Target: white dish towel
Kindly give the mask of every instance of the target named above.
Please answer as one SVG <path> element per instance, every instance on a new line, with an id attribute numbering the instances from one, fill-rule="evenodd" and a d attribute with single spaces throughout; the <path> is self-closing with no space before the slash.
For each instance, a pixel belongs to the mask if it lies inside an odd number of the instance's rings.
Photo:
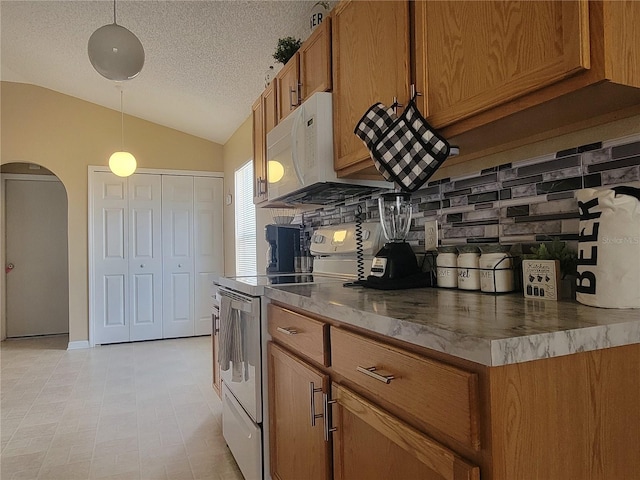
<path id="1" fill-rule="evenodd" d="M 220 334 L 218 359 L 221 370 L 226 371 L 232 368 L 232 382 L 243 382 L 243 369 L 244 357 L 242 323 L 239 311 L 231 307 L 231 299 L 223 295 L 221 298 L 220 321 Z"/>

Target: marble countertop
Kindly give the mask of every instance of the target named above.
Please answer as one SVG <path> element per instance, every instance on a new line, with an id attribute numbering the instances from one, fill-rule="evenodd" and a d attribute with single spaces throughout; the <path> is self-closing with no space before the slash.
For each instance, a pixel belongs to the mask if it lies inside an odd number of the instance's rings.
<path id="1" fill-rule="evenodd" d="M 430 288 L 393 291 L 379 291 L 360 287 L 346 288 L 339 283 L 316 284 L 269 287 L 265 289 L 265 295 L 272 299 L 334 320 L 489 366 L 498 366 L 629 344 L 640 343 L 640 310 L 603 309 L 585 306 L 574 301 L 548 301 L 523 298 L 521 293 L 494 295 L 476 292 Z"/>

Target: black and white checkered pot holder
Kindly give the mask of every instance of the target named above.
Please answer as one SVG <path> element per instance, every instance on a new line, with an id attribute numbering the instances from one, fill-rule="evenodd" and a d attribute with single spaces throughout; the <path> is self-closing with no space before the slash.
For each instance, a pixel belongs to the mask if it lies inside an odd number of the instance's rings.
<path id="1" fill-rule="evenodd" d="M 400 117 L 388 123 L 389 111 L 379 104 L 370 108 L 356 128 L 356 133 L 367 145 L 376 166 L 384 178 L 397 184 L 402 190 L 410 192 L 418 190 L 433 174 L 446 159 L 449 155 L 450 145 L 436 130 L 432 128 L 420 113 L 417 108 L 414 97 Z M 382 120 L 378 120 L 375 115 L 380 112 L 386 114 Z M 380 131 L 379 125 L 386 127 L 385 131 Z M 375 129 L 370 127 L 367 131 L 367 125 L 374 125 Z M 369 138 L 369 144 L 363 137 Z M 359 129 L 363 135 L 358 134 Z"/>
<path id="2" fill-rule="evenodd" d="M 376 103 L 369 108 L 358 123 L 354 132 L 365 144 L 371 152 L 384 133 L 391 128 L 393 124 L 397 119 L 394 112 L 394 106 L 387 107 L 380 103 Z M 387 181 L 392 182 L 395 181 L 386 170 L 381 170 L 376 164 L 376 167 Z"/>

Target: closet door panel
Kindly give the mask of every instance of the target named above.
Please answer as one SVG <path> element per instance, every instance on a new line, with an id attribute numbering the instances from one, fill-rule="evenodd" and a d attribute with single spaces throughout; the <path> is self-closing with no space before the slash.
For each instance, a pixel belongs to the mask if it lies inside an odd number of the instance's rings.
<path id="1" fill-rule="evenodd" d="M 195 335 L 207 335 L 212 333 L 211 316 L 211 297 L 213 293 L 213 282 L 224 273 L 223 258 L 223 232 L 222 225 L 223 179 L 212 177 L 194 177 L 194 210 L 195 290 L 195 320 L 194 331 Z"/>
<path id="2" fill-rule="evenodd" d="M 162 233 L 163 267 L 163 338 L 194 336 L 194 245 L 193 238 L 194 224 L 193 176 L 182 176 L 162 175 Z"/>
<path id="3" fill-rule="evenodd" d="M 104 344 L 130 341 L 127 293 L 129 287 L 128 272 L 128 224 L 127 181 L 109 172 L 95 172 L 93 178 L 93 204 L 92 208 L 93 226 L 92 232 L 93 250 L 93 308 L 94 344 Z"/>
<path id="4" fill-rule="evenodd" d="M 137 174 L 128 178 L 130 227 L 129 282 L 131 330 L 131 340 L 148 340 L 162 338 L 162 281 L 161 214 L 162 198 L 161 175 Z"/>

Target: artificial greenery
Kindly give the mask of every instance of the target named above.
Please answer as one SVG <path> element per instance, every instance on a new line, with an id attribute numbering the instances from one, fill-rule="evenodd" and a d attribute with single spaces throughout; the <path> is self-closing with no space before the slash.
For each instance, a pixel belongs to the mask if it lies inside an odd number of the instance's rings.
<path id="1" fill-rule="evenodd" d="M 555 237 L 551 243 L 541 243 L 538 248 L 532 246 L 531 250 L 532 254 L 525 255 L 525 258 L 529 259 L 544 260 L 559 260 L 561 275 L 563 279 L 568 275 L 577 275 L 577 265 L 578 257 L 576 252 L 568 247 L 565 242 L 563 242 L 556 238 Z"/>
<path id="2" fill-rule="evenodd" d="M 300 39 L 296 39 L 292 37 L 279 38 L 275 54 L 274 52 L 273 57 L 278 63 L 286 64 L 288 61 L 296 52 L 300 47 L 302 43 Z"/>

